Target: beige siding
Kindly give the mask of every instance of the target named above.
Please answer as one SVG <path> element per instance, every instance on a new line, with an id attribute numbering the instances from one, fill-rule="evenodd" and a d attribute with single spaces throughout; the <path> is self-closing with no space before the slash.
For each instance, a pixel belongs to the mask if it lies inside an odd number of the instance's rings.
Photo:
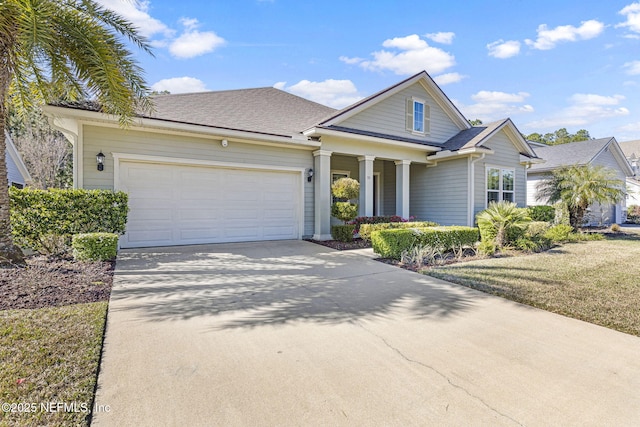
<path id="1" fill-rule="evenodd" d="M 483 146 L 492 149 L 495 154 L 487 154 L 485 158 L 476 162 L 474 167 L 475 171 L 474 194 L 474 217 L 479 212 L 486 208 L 486 169 L 490 167 L 496 167 L 515 170 L 514 200 L 519 206 L 523 207 L 527 205 L 527 194 L 526 169 L 524 165 L 520 165 L 520 153 L 507 136 L 504 131 L 500 131 L 487 142 Z"/>
<path id="2" fill-rule="evenodd" d="M 412 165 L 410 172 L 411 189 L 410 208 L 411 214 L 421 220 L 434 221 L 442 225 L 467 225 L 468 188 L 467 177 L 468 171 L 466 158 L 462 159 L 442 162 L 435 167 L 428 168 L 423 165 Z"/>
<path id="3" fill-rule="evenodd" d="M 339 124 L 341 126 L 362 130 L 398 136 L 415 138 L 434 143 L 442 143 L 461 131 L 444 111 L 419 83 L 416 84 L 370 107 Z M 413 96 L 422 99 L 430 108 L 430 124 L 431 130 L 430 134 L 424 136 L 413 134 L 405 129 L 406 105 L 406 99 Z"/>
<path id="4" fill-rule="evenodd" d="M 230 142 L 227 148 L 222 147 L 218 139 L 199 138 L 122 129 L 84 125 L 83 130 L 83 152 L 84 174 L 81 185 L 88 189 L 114 189 L 114 160 L 111 153 L 121 153 L 204 160 L 245 164 L 255 164 L 280 167 L 313 168 L 313 157 L 310 151 Z M 314 208 L 313 181 L 309 183 L 304 179 L 305 224 L 304 229 L 305 236 L 314 234 Z M 104 172 L 97 171 L 95 155 L 101 151 L 106 155 Z"/>

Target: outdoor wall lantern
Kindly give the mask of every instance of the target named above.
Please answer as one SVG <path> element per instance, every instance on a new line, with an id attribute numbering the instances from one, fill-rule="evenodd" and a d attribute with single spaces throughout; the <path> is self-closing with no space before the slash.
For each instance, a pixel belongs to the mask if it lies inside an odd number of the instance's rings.
<path id="1" fill-rule="evenodd" d="M 314 173 L 313 169 L 309 168 L 307 172 L 307 181 L 310 182 L 312 181 L 312 176 L 313 178 Z"/>
<path id="2" fill-rule="evenodd" d="M 105 155 L 101 152 L 99 152 L 96 156 L 97 166 L 97 170 L 99 171 L 103 171 L 104 169 L 104 165 Z"/>

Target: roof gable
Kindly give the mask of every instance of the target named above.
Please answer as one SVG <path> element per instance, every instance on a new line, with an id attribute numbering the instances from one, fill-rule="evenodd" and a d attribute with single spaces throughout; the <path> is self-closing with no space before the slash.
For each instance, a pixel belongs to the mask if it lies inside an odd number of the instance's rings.
<path id="1" fill-rule="evenodd" d="M 467 129 L 471 126 L 467 120 L 429 75 L 425 70 L 419 73 L 353 104 L 335 113 L 319 123 L 319 126 L 327 127 L 334 126 L 342 126 L 345 121 L 362 112 L 375 106 L 396 95 L 414 85 L 419 84 L 426 95 L 428 95 L 444 113 L 460 130 Z M 404 115 L 401 122 L 404 129 Z"/>
<path id="2" fill-rule="evenodd" d="M 452 151 L 459 151 L 481 147 L 491 139 L 495 135 L 503 129 L 507 136 L 521 154 L 525 155 L 532 158 L 538 157 L 532 148 L 526 141 L 510 119 L 501 120 L 478 126 L 474 126 L 468 129 L 463 130 L 456 135 L 445 142 L 442 149 Z"/>
<path id="3" fill-rule="evenodd" d="M 22 184 L 26 184 L 31 181 L 31 177 L 24 163 L 11 138 L 7 132 L 5 132 L 6 154 L 6 163 L 9 181 Z"/>
<path id="4" fill-rule="evenodd" d="M 544 164 L 533 165 L 530 172 L 545 172 L 571 165 L 585 165 L 590 164 L 609 148 L 611 150 L 620 168 L 627 175 L 632 175 L 632 170 L 614 136 L 605 138 L 594 139 L 550 146 L 537 147 L 533 148 L 538 156 L 546 160 Z"/>

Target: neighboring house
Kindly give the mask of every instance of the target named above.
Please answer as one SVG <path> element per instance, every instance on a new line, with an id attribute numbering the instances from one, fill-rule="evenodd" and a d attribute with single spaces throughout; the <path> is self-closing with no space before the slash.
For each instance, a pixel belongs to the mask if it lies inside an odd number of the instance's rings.
<path id="1" fill-rule="evenodd" d="M 528 206 L 546 204 L 546 201 L 537 199 L 536 187 L 539 182 L 550 177 L 553 171 L 565 166 L 576 165 L 587 165 L 587 164 L 604 166 L 613 169 L 616 173 L 616 177 L 624 182 L 627 177 L 632 176 L 633 172 L 615 138 L 610 137 L 605 138 L 548 146 L 544 144 L 530 142 L 531 146 L 539 157 L 545 160 L 545 163 L 532 165 L 527 174 L 527 202 Z M 620 203 L 609 205 L 592 205 L 589 209 L 589 225 L 597 225 L 615 223 L 623 223 L 626 219 L 626 203 L 623 199 Z"/>
<path id="2" fill-rule="evenodd" d="M 5 133 L 6 153 L 6 162 L 8 177 L 8 182 L 9 186 L 14 186 L 19 188 L 23 188 L 31 181 L 31 177 L 21 157 L 8 133 Z"/>
<path id="3" fill-rule="evenodd" d="M 266 88 L 155 96 L 155 113 L 139 117 L 129 129 L 119 129 L 117 118 L 100 113 L 92 103 L 47 106 L 45 112 L 74 145 L 74 187 L 124 190 L 130 194 L 130 210 L 127 232 L 121 241 L 121 247 L 153 246 L 305 238 L 330 239 L 331 181 L 347 175 L 361 182 L 360 215 L 398 215 L 450 224 L 473 225 L 475 215 L 492 200 L 510 200 L 526 205 L 526 167 L 539 160 L 509 118 L 474 128 L 425 71 L 339 111 L 274 88 Z M 96 154 L 105 154 L 104 171 L 97 170 Z"/>
<path id="4" fill-rule="evenodd" d="M 627 206 L 640 205 L 640 140 L 632 140 L 634 141 L 619 142 L 620 146 L 632 168 L 633 172 L 633 177 L 627 177 L 627 190 L 628 194 L 627 199 Z"/>

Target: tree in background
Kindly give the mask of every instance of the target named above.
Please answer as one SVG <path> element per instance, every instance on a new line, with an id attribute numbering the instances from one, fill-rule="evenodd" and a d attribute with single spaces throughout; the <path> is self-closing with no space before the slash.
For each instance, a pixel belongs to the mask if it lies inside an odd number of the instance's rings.
<path id="1" fill-rule="evenodd" d="M 58 188 L 70 188 L 72 184 L 72 146 L 62 133 L 52 128 L 47 119 L 40 110 L 35 110 L 24 120 L 19 118 L 15 113 L 9 116 L 8 130 L 32 178 L 29 186 L 41 189 Z"/>
<path id="2" fill-rule="evenodd" d="M 547 133 L 543 135 L 539 133 L 533 133 L 523 137 L 527 140 L 542 143 L 549 145 L 555 145 L 588 140 L 592 139 L 588 131 L 584 129 L 579 130 L 574 134 L 569 133 L 566 128 L 561 128 L 552 133 Z"/>
<path id="3" fill-rule="evenodd" d="M 0 135 L 4 135 L 10 106 L 20 117 L 27 117 L 30 111 L 44 103 L 62 100 L 75 101 L 91 98 L 95 99 L 103 112 L 119 116 L 121 125 L 125 126 L 131 121 L 137 110 L 151 110 L 152 106 L 142 71 L 124 44 L 127 40 L 146 52 L 151 53 L 148 43 L 131 23 L 93 0 L 1 0 L 0 5 Z M 0 264 L 25 264 L 21 250 L 13 243 L 9 218 L 9 203 L 5 139 L 0 137 Z"/>
<path id="4" fill-rule="evenodd" d="M 616 177 L 615 171 L 602 166 L 584 165 L 574 165 L 555 170 L 550 178 L 540 181 L 536 187 L 538 194 L 537 198 L 550 204 L 561 202 L 565 204 L 569 212 L 569 223 L 575 230 L 584 223 L 584 216 L 588 207 L 595 203 L 617 203 L 625 197 L 624 182 Z"/>

